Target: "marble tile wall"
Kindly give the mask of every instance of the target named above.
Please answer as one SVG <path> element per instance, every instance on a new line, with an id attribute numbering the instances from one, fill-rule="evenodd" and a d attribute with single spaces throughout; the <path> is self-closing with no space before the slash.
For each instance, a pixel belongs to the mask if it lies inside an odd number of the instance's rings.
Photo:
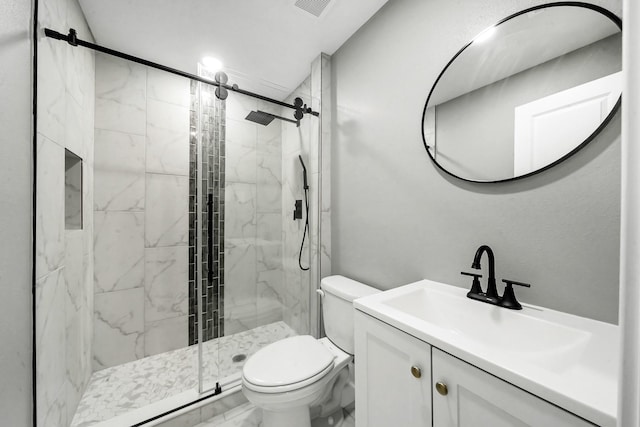
<path id="1" fill-rule="evenodd" d="M 144 331 L 145 327 L 144 316 L 144 288 L 139 287 L 129 289 L 95 294 L 94 307 L 94 328 L 93 365 L 94 371 L 117 365 L 144 357 Z"/>
<path id="2" fill-rule="evenodd" d="M 98 54 L 96 58 L 95 158 L 95 199 L 93 204 L 95 227 L 93 239 L 95 260 L 94 287 L 95 296 L 93 369 L 98 370 L 186 346 L 188 337 L 188 239 L 189 183 L 189 80 L 126 61 Z"/>
<path id="3" fill-rule="evenodd" d="M 94 55 L 89 51 L 46 38 L 41 29 L 38 34 L 37 104 L 36 227 L 36 376 L 37 426 L 65 426 L 71 420 L 91 376 L 91 364 L 93 320 L 93 217 L 91 207 L 93 203 L 94 139 Z M 38 21 L 40 28 L 48 27 L 63 31 L 71 27 L 77 29 L 80 38 L 93 40 L 77 0 L 44 0 L 40 2 Z M 65 201 L 65 149 L 81 159 L 77 165 L 75 183 L 67 182 L 70 187 Z M 67 205 L 67 227 L 65 227 L 65 202 L 73 202 Z"/>
<path id="4" fill-rule="evenodd" d="M 147 69 L 146 152 L 145 225 L 144 342 L 144 355 L 149 356 L 185 347 L 188 343 L 188 239 L 189 185 L 189 129 L 190 81 L 158 70 Z"/>
<path id="5" fill-rule="evenodd" d="M 309 213 L 310 222 L 309 233 L 309 276 L 310 281 L 308 290 L 309 306 L 309 333 L 315 336 L 319 336 L 319 298 L 315 291 L 320 285 L 320 235 L 321 193 L 322 189 L 321 174 L 321 157 L 322 153 L 321 122 L 322 118 L 315 117 L 308 115 L 309 123 L 309 147 L 308 158 L 310 163 L 309 170 L 311 182 L 315 184 L 309 191 L 310 203 L 313 207 Z M 322 55 L 312 62 L 310 77 L 310 106 L 315 111 L 321 112 L 322 84 Z"/>
<path id="6" fill-rule="evenodd" d="M 250 111 L 259 110 L 279 114 L 281 110 L 263 101 L 233 93 L 226 101 L 225 237 L 224 255 L 225 265 L 224 322 L 225 334 L 232 334 L 283 319 L 282 286 L 283 282 L 282 255 L 282 163 L 281 121 L 275 120 L 267 127 L 245 120 Z"/>
<path id="7" fill-rule="evenodd" d="M 320 112 L 319 123 L 320 131 L 318 159 L 319 163 L 318 168 L 319 177 L 316 178 L 319 185 L 319 191 L 316 197 L 319 208 L 319 218 L 316 240 L 317 244 L 317 256 L 313 258 L 318 264 L 315 269 L 315 284 L 319 287 L 321 279 L 332 274 L 331 257 L 331 152 L 332 138 L 331 134 L 332 122 L 331 56 L 323 53 L 314 62 L 314 71 L 312 75 L 316 82 L 313 86 L 314 100 L 314 109 Z M 319 324 L 315 327 L 321 337 L 325 335 L 321 316 L 317 316 L 312 310 L 312 318 Z M 311 288 L 311 306 L 321 310 L 315 290 Z"/>
<path id="8" fill-rule="evenodd" d="M 284 279 L 283 260 L 282 218 L 290 215 L 289 210 L 282 210 L 282 136 L 283 126 L 294 126 L 293 124 L 276 119 L 268 126 L 257 126 L 257 197 L 256 201 L 257 207 L 256 229 L 257 243 L 257 298 L 256 302 L 257 316 L 258 325 L 274 322 L 283 319 L 283 285 Z M 268 112 L 279 113 L 280 108 L 260 102 L 258 106 L 264 111 Z"/>

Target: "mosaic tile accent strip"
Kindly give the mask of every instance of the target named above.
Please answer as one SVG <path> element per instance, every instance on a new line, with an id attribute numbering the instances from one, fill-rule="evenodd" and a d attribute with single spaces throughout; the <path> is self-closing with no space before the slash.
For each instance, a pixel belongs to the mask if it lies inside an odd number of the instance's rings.
<path id="1" fill-rule="evenodd" d="M 198 340 L 198 326 L 202 323 L 203 341 L 207 341 L 224 335 L 223 308 L 224 294 L 224 263 L 225 143 L 225 125 L 226 109 L 225 102 L 218 99 L 215 95 L 215 87 L 191 81 L 191 91 L 190 128 L 189 213 L 189 345 L 197 344 Z M 203 269 L 202 290 L 202 318 L 198 320 L 195 250 L 198 244 L 202 244 L 202 265 Z M 202 169 L 202 188 L 203 236 L 197 236 L 197 208 L 196 185 L 198 164 Z M 199 119 L 201 120 L 202 144 L 202 153 L 197 153 L 197 128 Z M 215 78 L 204 71 L 204 77 Z M 200 100 L 204 103 L 200 112 L 199 104 Z M 210 226 L 214 230 L 209 234 Z"/>
<path id="2" fill-rule="evenodd" d="M 72 421 L 71 427 L 86 427 L 142 407 L 197 387 L 198 381 L 198 346 L 190 346 L 101 370 L 93 374 Z M 245 354 L 247 358 L 268 344 L 284 338 L 297 335 L 285 322 L 280 321 L 236 334 L 211 340 L 203 344 L 204 378 L 223 378 L 239 373 L 246 360 L 234 363 L 233 355 Z"/>

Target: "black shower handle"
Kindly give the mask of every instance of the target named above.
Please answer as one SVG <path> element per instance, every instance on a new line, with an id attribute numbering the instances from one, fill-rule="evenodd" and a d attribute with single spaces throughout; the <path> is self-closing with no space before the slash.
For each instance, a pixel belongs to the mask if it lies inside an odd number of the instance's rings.
<path id="1" fill-rule="evenodd" d="M 207 224 L 208 228 L 207 239 L 207 245 L 208 249 L 207 260 L 208 274 L 207 276 L 209 285 L 213 283 L 213 230 L 213 218 L 214 214 L 213 210 L 214 206 L 213 194 L 209 192 L 207 203 L 208 211 Z"/>

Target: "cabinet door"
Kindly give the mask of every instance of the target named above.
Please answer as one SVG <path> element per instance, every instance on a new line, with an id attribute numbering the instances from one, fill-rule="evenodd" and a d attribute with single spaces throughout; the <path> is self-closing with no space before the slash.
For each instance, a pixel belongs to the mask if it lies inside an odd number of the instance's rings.
<path id="1" fill-rule="evenodd" d="M 482 427 L 486 426 L 497 427 L 515 427 L 530 426 L 551 427 L 578 426 L 582 427 L 594 425 L 556 406 L 452 356 L 433 347 L 432 356 L 432 371 L 434 388 L 433 401 L 433 427 Z M 446 396 L 436 391 L 435 386 L 439 381 L 447 386 Z"/>
<path id="2" fill-rule="evenodd" d="M 356 427 L 423 427 L 431 425 L 431 407 L 430 346 L 423 342 L 401 331 L 356 310 L 355 319 L 355 373 L 356 395 Z"/>

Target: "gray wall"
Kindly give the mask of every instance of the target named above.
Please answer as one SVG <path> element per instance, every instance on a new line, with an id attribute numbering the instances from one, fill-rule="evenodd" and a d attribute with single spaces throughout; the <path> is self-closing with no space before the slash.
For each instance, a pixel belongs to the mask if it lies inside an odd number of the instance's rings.
<path id="1" fill-rule="evenodd" d="M 616 323 L 618 312 L 618 287 L 620 192 L 620 120 L 617 116 L 607 129 L 586 148 L 558 167 L 528 179 L 504 184 L 468 184 L 443 175 L 430 161 L 421 140 L 421 114 L 428 92 L 441 69 L 459 48 L 484 28 L 521 9 L 544 1 L 468 0 L 396 0 L 390 2 L 333 55 L 334 115 L 332 162 L 332 203 L 333 207 L 332 258 L 334 274 L 342 274 L 387 290 L 425 277 L 467 288 L 471 283 L 458 273 L 469 269 L 476 247 L 488 243 L 496 253 L 498 276 L 532 283 L 532 289 L 518 289 L 522 301 Z M 596 2 L 620 15 L 621 3 L 616 0 Z"/>
<path id="2" fill-rule="evenodd" d="M 458 176 L 474 180 L 495 180 L 512 178 L 514 171 L 514 154 L 515 108 L 541 98 L 620 71 L 622 64 L 622 50 L 621 32 L 574 51 L 448 101 L 436 107 L 436 122 L 437 160 L 443 167 Z M 460 118 L 465 118 L 469 125 L 460 126 Z"/>
<path id="3" fill-rule="evenodd" d="M 0 380 L 0 425 L 6 426 L 25 427 L 32 424 L 31 375 L 31 336 L 32 332 L 31 307 L 31 237 L 32 136 L 31 108 L 32 96 L 32 79 L 30 23 L 32 11 L 30 1 L 0 0 L 0 100 L 0 181 L 0 285 L 2 292 L 0 303 Z"/>

